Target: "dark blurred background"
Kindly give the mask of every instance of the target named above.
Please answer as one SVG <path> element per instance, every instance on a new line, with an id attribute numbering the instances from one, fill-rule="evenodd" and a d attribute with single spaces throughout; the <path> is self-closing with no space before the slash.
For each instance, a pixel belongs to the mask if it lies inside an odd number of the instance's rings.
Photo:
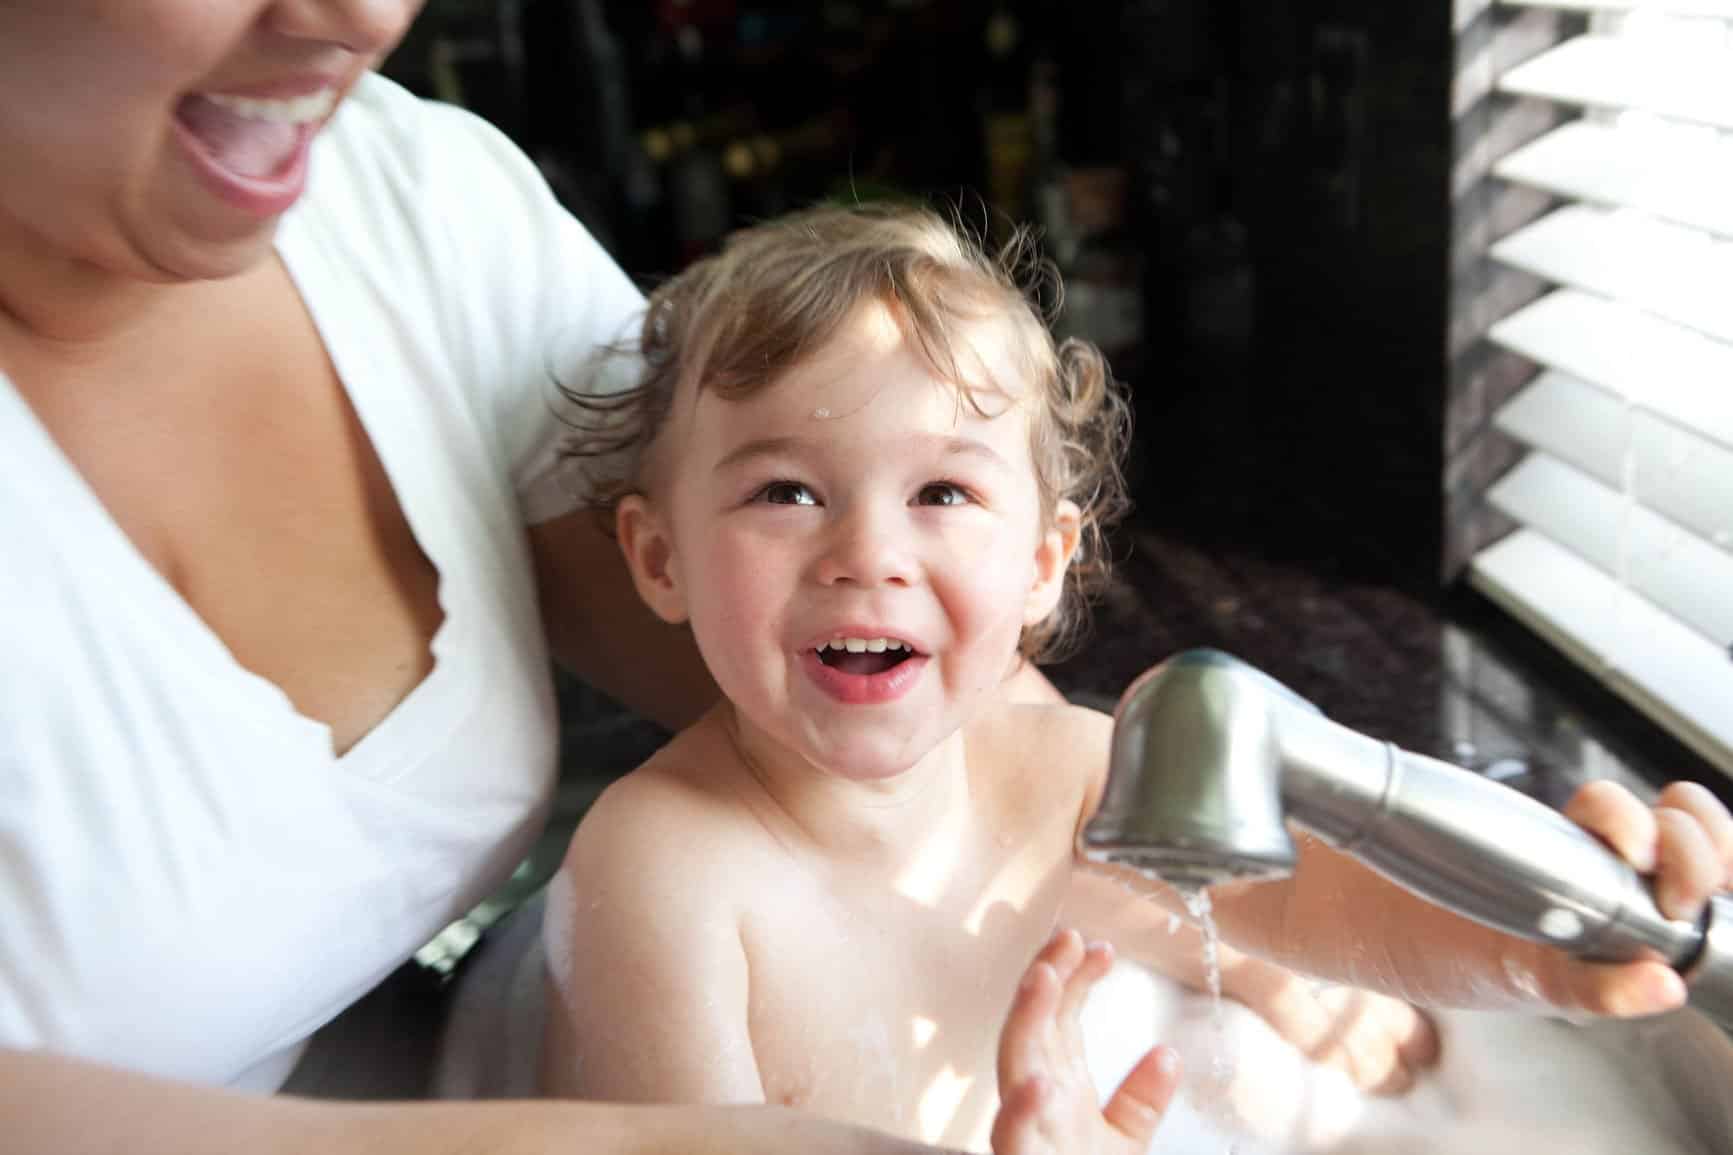
<path id="1" fill-rule="evenodd" d="M 1506 306 L 1539 296 L 1542 283 L 1486 272 L 1488 232 L 1532 220 L 1558 202 L 1494 185 L 1484 153 L 1531 139 L 1569 116 L 1552 105 L 1462 84 L 1482 60 L 1528 56 L 1584 30 L 1580 15 L 1501 8 L 1481 0 L 1392 4 L 1376 0 L 812 0 L 434 0 L 384 71 L 419 93 L 469 106 L 514 137 L 624 268 L 645 287 L 716 246 L 728 229 L 824 198 L 922 200 L 999 235 L 1016 222 L 1036 225 L 1068 288 L 1058 327 L 1101 344 L 1135 401 L 1136 433 L 1129 473 L 1138 511 L 1120 537 L 1121 586 L 1101 607 L 1092 641 L 1050 675 L 1072 697 L 1106 707 L 1139 670 L 1186 645 L 1218 645 L 1261 665 L 1344 721 L 1416 749 L 1473 765 L 1557 799 L 1585 777 L 1725 779 L 1470 587 L 1462 575 L 1472 553 L 1508 528 L 1480 497 L 1518 452 L 1491 421 L 1493 406 L 1536 372 L 1534 365 L 1487 345 L 1480 302 L 1503 292 Z M 577 801 L 651 750 L 662 735 L 578 686 L 563 686 Z"/>
<path id="2" fill-rule="evenodd" d="M 713 247 L 730 227 L 825 198 L 918 198 L 998 232 L 1012 221 L 1039 225 L 1068 285 L 1062 328 L 1094 338 L 1134 392 L 1141 434 L 1133 467 L 1144 517 L 1193 529 L 1300 541 L 1327 531 L 1345 563 L 1423 588 L 1440 577 L 1443 382 L 1448 229 L 1450 23 L 1448 6 L 1329 3 L 829 0 L 770 4 L 736 0 L 435 0 L 386 70 L 419 92 L 466 104 L 507 130 L 539 161 L 557 190 L 628 271 L 647 284 Z"/>

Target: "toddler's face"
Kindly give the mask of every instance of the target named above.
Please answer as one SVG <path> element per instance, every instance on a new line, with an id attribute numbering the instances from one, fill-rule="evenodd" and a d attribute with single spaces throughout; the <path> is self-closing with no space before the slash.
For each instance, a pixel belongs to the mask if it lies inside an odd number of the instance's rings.
<path id="1" fill-rule="evenodd" d="M 622 538 L 648 600 L 667 618 L 687 617 L 712 673 L 743 719 L 776 744 L 833 774 L 862 780 L 901 773 L 954 731 L 998 686 L 1010 667 L 1022 629 L 1052 610 L 1075 535 L 1075 509 L 1063 508 L 1051 528 L 1043 516 L 1031 458 L 1028 408 L 987 393 L 991 417 L 982 416 L 911 349 L 887 309 L 868 305 L 830 343 L 774 384 L 743 400 L 725 400 L 708 391 L 678 401 L 658 449 L 667 481 L 653 499 L 622 508 Z M 988 362 L 998 382 L 1011 383 L 1010 370 Z M 991 357 L 990 329 L 976 343 Z"/>

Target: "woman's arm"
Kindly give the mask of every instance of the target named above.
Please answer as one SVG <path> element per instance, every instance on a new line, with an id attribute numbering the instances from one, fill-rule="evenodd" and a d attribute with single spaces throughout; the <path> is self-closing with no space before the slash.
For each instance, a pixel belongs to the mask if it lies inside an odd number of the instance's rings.
<path id="1" fill-rule="evenodd" d="M 1546 1006 L 1606 1015 L 1634 1016 L 1671 1010 L 1684 1000 L 1683 984 L 1666 964 L 1650 961 L 1613 965 L 1583 962 L 1555 949 L 1510 936 L 1425 901 L 1359 862 L 1298 831 L 1299 864 L 1291 877 L 1274 882 L 1224 884 L 1209 891 L 1222 938 L 1249 953 L 1310 975 L 1387 994 L 1417 1004 L 1487 1009 Z M 1653 810 L 1610 782 L 1587 785 L 1566 809 L 1566 816 L 1605 840 L 1643 872 L 1654 871 L 1670 917 L 1692 918 L 1710 894 L 1733 883 L 1733 817 L 1703 788 L 1680 782 L 1668 787 Z M 1084 722 L 1067 727 L 1067 742 L 1091 777 L 1078 828 L 1096 811 L 1105 781 L 1112 731 L 1111 719 L 1073 710 Z M 1080 862 L 1081 869 L 1108 875 L 1170 911 L 1185 912 L 1173 889 L 1130 869 Z"/>
<path id="2" fill-rule="evenodd" d="M 542 616 L 553 653 L 570 671 L 639 713 L 675 731 L 695 721 L 716 700 L 718 692 L 687 629 L 662 622 L 643 604 L 633 585 L 616 542 L 600 529 L 592 512 L 582 509 L 531 527 L 528 532 L 535 561 Z"/>
<path id="3" fill-rule="evenodd" d="M 0 1049 L 0 1124 L 6 1150 L 41 1155 L 247 1155 L 467 1155 L 853 1155 L 935 1155 L 933 1149 L 785 1109 L 688 1106 L 643 1106 L 551 1101 L 476 1103 L 334 1103 L 243 1094 L 180 1084 L 45 1055 Z"/>

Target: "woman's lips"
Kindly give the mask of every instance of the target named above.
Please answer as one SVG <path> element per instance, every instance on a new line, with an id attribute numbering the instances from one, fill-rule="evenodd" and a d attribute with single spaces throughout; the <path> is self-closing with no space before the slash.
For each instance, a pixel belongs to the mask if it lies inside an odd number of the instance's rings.
<path id="1" fill-rule="evenodd" d="M 307 97 L 294 102 L 249 101 L 245 109 L 237 111 L 234 98 L 217 98 L 195 95 L 183 99 L 175 114 L 176 135 L 185 152 L 208 186 L 226 201 L 251 214 L 263 217 L 276 216 L 292 206 L 305 189 L 310 143 L 332 104 Z M 302 115 L 275 115 L 279 105 Z M 317 102 L 323 109 L 319 117 L 309 119 Z"/>
<path id="2" fill-rule="evenodd" d="M 815 649 L 805 649 L 801 655 L 801 667 L 820 690 L 835 700 L 850 705 L 880 704 L 896 700 L 908 692 L 919 678 L 928 660 L 927 655 L 915 653 L 881 671 L 868 673 L 855 673 L 826 664 Z"/>

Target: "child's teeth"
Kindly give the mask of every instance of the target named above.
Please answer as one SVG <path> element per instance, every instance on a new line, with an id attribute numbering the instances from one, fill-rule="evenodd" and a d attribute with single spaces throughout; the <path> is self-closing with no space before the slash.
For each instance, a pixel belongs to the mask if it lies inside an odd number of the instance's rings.
<path id="1" fill-rule="evenodd" d="M 815 647 L 821 652 L 828 650 L 843 652 L 860 653 L 865 652 L 880 653 L 888 651 L 901 652 L 912 652 L 912 646 L 898 639 L 886 637 L 870 638 L 852 638 L 836 637 Z"/>

